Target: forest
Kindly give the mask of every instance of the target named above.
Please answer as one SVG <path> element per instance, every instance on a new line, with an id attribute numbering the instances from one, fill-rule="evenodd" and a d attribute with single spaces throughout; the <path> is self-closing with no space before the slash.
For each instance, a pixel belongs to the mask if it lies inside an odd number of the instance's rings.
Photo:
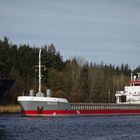
<path id="1" fill-rule="evenodd" d="M 140 71 L 140 66 L 133 70 L 131 70 L 128 64 L 123 64 L 119 66 L 116 66 L 112 64 L 104 64 L 104 62 L 99 63 L 99 64 L 91 62 L 86 61 L 80 57 L 76 57 L 68 60 L 63 61 L 63 57 L 53 44 L 52 44 L 42 46 L 42 65 L 45 65 L 42 68 L 42 91 L 45 93 L 47 89 L 52 89 L 54 97 L 62 97 L 67 98 L 69 102 L 83 102 L 106 103 L 111 103 L 115 102 L 115 92 L 118 90 L 123 90 L 124 86 L 127 85 L 130 78 L 131 73 L 136 74 Z M 11 43 L 7 37 L 2 38 L 4 39 L 0 39 L 0 81 L 6 80 L 8 81 L 12 81 L 12 86 L 4 93 L 0 92 L 0 104 L 17 104 L 17 96 L 23 95 L 28 95 L 31 88 L 36 92 L 38 91 L 38 54 L 40 46 L 33 46 L 33 47 L 28 44 L 22 44 L 18 45 Z M 4 100 L 5 102 L 1 101 Z"/>

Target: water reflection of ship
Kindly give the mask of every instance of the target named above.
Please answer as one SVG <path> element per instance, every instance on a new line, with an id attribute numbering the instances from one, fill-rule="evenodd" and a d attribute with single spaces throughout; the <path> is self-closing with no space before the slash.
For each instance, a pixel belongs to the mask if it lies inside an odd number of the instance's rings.
<path id="1" fill-rule="evenodd" d="M 9 101 L 8 100 L 6 97 L 8 96 L 10 89 L 13 85 L 15 81 L 16 80 L 6 79 L 1 79 L 0 82 L 0 104 L 5 104 Z"/>

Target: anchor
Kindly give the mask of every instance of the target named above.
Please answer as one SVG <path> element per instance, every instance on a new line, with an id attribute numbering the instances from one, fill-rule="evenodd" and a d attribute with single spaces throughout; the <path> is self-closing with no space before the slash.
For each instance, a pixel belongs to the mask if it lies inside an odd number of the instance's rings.
<path id="1" fill-rule="evenodd" d="M 38 114 L 42 114 L 43 112 L 43 106 L 39 107 L 38 105 L 37 110 Z"/>

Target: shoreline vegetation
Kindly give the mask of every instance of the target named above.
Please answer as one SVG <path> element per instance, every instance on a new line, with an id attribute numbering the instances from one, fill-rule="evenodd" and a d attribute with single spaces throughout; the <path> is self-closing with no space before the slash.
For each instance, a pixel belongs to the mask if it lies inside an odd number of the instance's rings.
<path id="1" fill-rule="evenodd" d="M 20 105 L 0 105 L 0 113 L 17 113 L 21 112 L 21 108 Z"/>
<path id="2" fill-rule="evenodd" d="M 53 97 L 66 98 L 70 102 L 78 102 L 109 103 L 115 103 L 116 101 L 115 95 L 116 91 L 124 90 L 124 86 L 129 84 L 128 80 L 129 81 L 132 74 L 135 75 L 140 72 L 140 66 L 133 70 L 131 70 L 128 64 L 121 64 L 116 66 L 112 64 L 102 62 L 96 63 L 93 59 L 90 63 L 80 56 L 76 56 L 67 60 L 63 60 L 63 57 L 53 44 L 48 45 L 41 46 L 42 50 L 41 63 L 43 65 L 42 70 L 42 92 L 46 93 L 46 89 L 52 89 L 53 93 Z M 39 72 L 38 67 L 38 54 L 40 46 L 31 46 L 27 44 L 22 44 L 18 45 L 11 43 L 7 37 L 2 38 L 4 39 L 0 39 L 0 100 L 0 104 L 17 104 L 17 97 L 23 95 L 27 96 L 30 91 L 28 90 L 33 89 L 35 93 L 38 91 L 38 76 Z"/>

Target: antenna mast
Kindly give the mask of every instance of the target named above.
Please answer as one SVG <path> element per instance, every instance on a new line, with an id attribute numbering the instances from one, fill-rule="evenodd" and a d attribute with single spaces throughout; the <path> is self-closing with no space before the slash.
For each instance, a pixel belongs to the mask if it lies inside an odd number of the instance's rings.
<path id="1" fill-rule="evenodd" d="M 41 92 L 41 48 L 39 51 L 39 92 Z"/>

